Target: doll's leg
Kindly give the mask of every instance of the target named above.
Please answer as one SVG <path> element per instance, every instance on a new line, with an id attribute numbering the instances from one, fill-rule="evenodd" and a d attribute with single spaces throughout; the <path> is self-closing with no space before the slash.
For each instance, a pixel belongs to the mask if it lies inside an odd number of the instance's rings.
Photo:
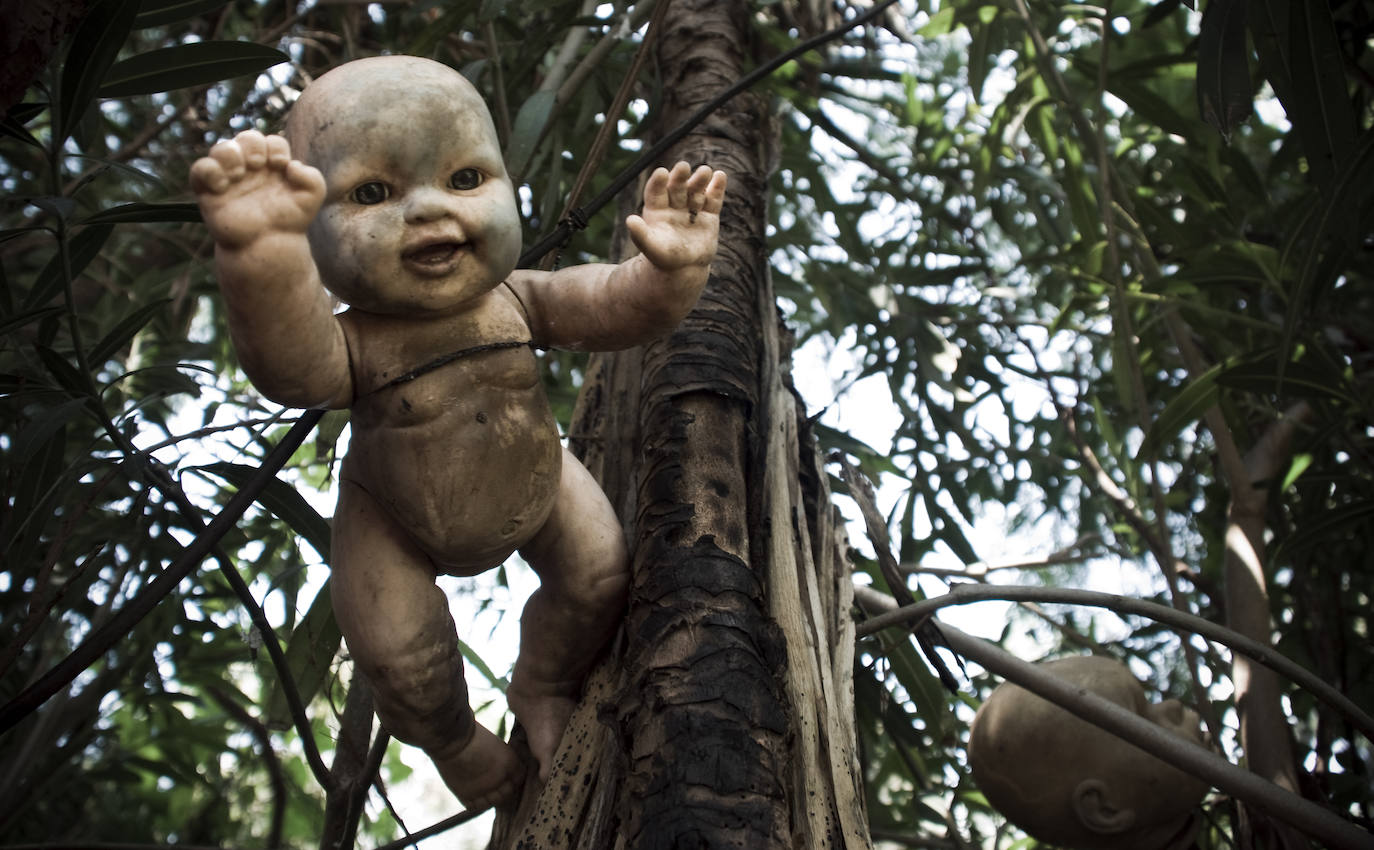
<path id="1" fill-rule="evenodd" d="M 523 771 L 515 752 L 488 730 L 476 723 L 469 705 L 457 635 L 444 593 L 438 588 L 430 561 L 360 486 L 344 480 L 334 521 L 331 588 L 335 615 L 357 667 L 373 686 L 377 715 L 395 738 L 423 749 L 433 761 L 450 790 L 470 809 L 502 802 L 516 791 Z"/>
<path id="2" fill-rule="evenodd" d="M 581 682 L 602 647 L 610 640 L 622 621 L 630 577 L 628 558 L 620 522 L 599 485 L 578 461 L 565 450 L 563 457 L 560 491 L 548 521 L 521 553 L 541 579 L 541 586 L 528 600 L 521 617 L 521 645 L 507 696 L 511 708 L 527 733 L 530 748 L 540 765 L 541 777 L 546 778 L 560 739 L 578 699 Z"/>

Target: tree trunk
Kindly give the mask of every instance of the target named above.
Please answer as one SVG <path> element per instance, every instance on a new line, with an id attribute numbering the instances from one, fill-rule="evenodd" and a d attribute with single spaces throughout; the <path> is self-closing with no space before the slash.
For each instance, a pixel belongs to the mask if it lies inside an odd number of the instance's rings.
<path id="1" fill-rule="evenodd" d="M 592 358 L 569 440 L 616 505 L 633 552 L 634 582 L 623 634 L 589 680 L 586 696 L 570 724 L 546 787 L 530 782 L 519 809 L 499 816 L 492 848 L 856 848 L 869 846 L 855 747 L 851 676 L 853 653 L 849 572 L 820 462 L 789 383 L 783 339 L 768 273 L 766 194 L 771 121 L 764 100 L 745 93 L 724 106 L 664 158 L 723 168 L 730 177 L 719 250 L 706 291 L 695 311 L 671 337 L 637 350 Z M 670 129 L 752 67 L 747 3 L 675 0 L 667 13 L 657 47 L 664 99 L 657 127 Z"/>
<path id="2" fill-rule="evenodd" d="M 1266 580 L 1266 513 L 1270 489 L 1290 457 L 1290 445 L 1298 425 L 1311 414 L 1305 402 L 1288 410 L 1284 418 L 1270 425 L 1261 438 L 1243 458 L 1242 475 L 1229 482 L 1232 494 L 1227 517 L 1225 567 L 1228 625 L 1237 632 L 1265 644 L 1271 643 L 1273 630 Z M 1241 747 L 1250 770 L 1290 792 L 1301 794 L 1290 731 L 1281 700 L 1282 688 L 1275 672 L 1238 653 L 1233 655 L 1232 670 Z M 1291 826 L 1271 820 L 1263 811 L 1242 805 L 1238 827 L 1238 845 L 1244 848 L 1282 848 L 1294 850 L 1308 846 L 1304 837 Z"/>

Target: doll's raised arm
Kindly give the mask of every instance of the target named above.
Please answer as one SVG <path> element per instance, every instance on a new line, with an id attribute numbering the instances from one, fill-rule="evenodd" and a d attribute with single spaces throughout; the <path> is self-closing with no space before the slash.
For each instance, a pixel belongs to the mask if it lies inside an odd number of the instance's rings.
<path id="1" fill-rule="evenodd" d="M 245 372 L 264 397 L 295 407 L 344 407 L 351 401 L 353 390 L 346 341 L 312 257 L 305 232 L 322 203 L 326 187 L 319 171 L 292 159 L 286 139 L 249 130 L 216 145 L 192 166 L 190 179 L 204 219 L 214 239 L 217 276 L 227 310 L 231 338 Z"/>
<path id="2" fill-rule="evenodd" d="M 516 271 L 509 280 L 529 313 L 534 340 L 538 345 L 579 350 L 618 350 L 647 342 L 672 330 L 694 306 L 706 282 L 717 245 L 720 216 L 727 184 L 726 174 L 703 165 L 694 171 L 683 161 L 670 170 L 658 168 L 646 182 L 643 214 L 630 216 L 625 224 L 641 253 L 619 265 L 592 264 L 570 267 L 553 272 Z"/>

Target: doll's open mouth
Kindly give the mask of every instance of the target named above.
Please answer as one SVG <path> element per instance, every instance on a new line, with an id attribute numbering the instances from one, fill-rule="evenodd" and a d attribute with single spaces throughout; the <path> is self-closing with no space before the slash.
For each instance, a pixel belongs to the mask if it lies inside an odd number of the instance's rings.
<path id="1" fill-rule="evenodd" d="M 447 271 L 458 262 L 461 254 L 469 247 L 467 243 L 456 241 L 440 241 L 419 246 L 403 253 L 401 258 L 405 264 L 418 271 L 436 273 Z"/>

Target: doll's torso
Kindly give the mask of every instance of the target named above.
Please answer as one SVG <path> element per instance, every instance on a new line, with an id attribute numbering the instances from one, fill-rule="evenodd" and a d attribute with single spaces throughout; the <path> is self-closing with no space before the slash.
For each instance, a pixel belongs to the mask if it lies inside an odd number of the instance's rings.
<path id="1" fill-rule="evenodd" d="M 469 575 L 497 566 L 515 549 L 525 544 L 546 521 L 560 485 L 561 450 L 557 427 L 541 384 L 536 360 L 528 345 L 500 345 L 526 342 L 531 334 L 521 307 L 503 285 L 476 299 L 473 306 L 453 315 L 421 319 L 385 316 L 352 310 L 340 315 L 348 341 L 356 395 L 352 407 L 352 439 L 341 475 L 366 489 L 444 572 Z M 396 377 L 455 352 L 455 359 L 406 381 L 387 387 Z"/>

